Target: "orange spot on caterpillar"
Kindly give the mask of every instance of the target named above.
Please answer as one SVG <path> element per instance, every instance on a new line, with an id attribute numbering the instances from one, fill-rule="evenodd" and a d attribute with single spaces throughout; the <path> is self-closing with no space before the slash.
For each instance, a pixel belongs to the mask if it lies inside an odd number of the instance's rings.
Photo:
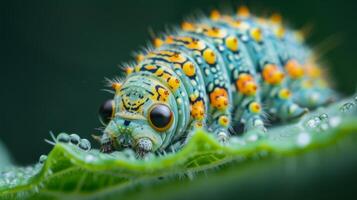
<path id="1" fill-rule="evenodd" d="M 118 91 L 122 86 L 122 84 L 118 82 L 113 82 L 112 84 L 112 88 L 116 91 Z"/>
<path id="2" fill-rule="evenodd" d="M 222 88 L 217 88 L 219 87 L 215 88 L 213 92 L 211 94 L 210 92 L 210 97 L 211 105 L 216 108 L 222 110 L 226 108 L 227 108 L 228 104 L 228 94 L 226 90 Z"/>
<path id="3" fill-rule="evenodd" d="M 138 62 L 140 62 L 145 59 L 143 58 L 146 57 L 142 54 L 137 54 L 135 58 L 135 60 Z"/>
<path id="4" fill-rule="evenodd" d="M 191 31 L 195 30 L 195 25 L 192 23 L 187 22 L 183 22 L 181 25 L 181 28 L 186 31 Z"/>
<path id="5" fill-rule="evenodd" d="M 241 93 L 245 95 L 250 96 L 255 95 L 258 88 L 256 83 L 251 75 L 244 73 L 239 76 L 236 82 L 236 86 Z"/>
<path id="6" fill-rule="evenodd" d="M 128 75 L 132 73 L 134 70 L 134 68 L 132 67 L 127 67 L 124 69 L 126 74 Z"/>
<path id="7" fill-rule="evenodd" d="M 281 71 L 279 69 L 276 65 L 272 64 L 267 64 L 266 66 L 265 64 L 262 74 L 264 81 L 270 84 L 275 85 L 280 84 L 284 78 L 284 73 Z"/>
<path id="8" fill-rule="evenodd" d="M 164 43 L 164 41 L 158 38 L 155 38 L 153 41 L 153 45 L 157 48 L 163 45 Z"/>
<path id="9" fill-rule="evenodd" d="M 204 104 L 202 100 L 201 100 L 194 102 L 191 106 L 191 116 L 196 119 L 201 120 L 204 118 L 205 110 Z"/>
<path id="10" fill-rule="evenodd" d="M 302 67 L 298 62 L 299 61 L 294 60 L 290 60 L 286 63 L 285 68 L 289 76 L 293 79 L 297 79 L 301 78 L 304 74 L 304 71 Z"/>
<path id="11" fill-rule="evenodd" d="M 210 13 L 210 18 L 215 21 L 219 19 L 221 16 L 218 10 L 212 10 L 211 15 Z"/>
<path id="12" fill-rule="evenodd" d="M 238 16 L 247 17 L 251 16 L 250 15 L 250 12 L 247 6 L 242 6 L 238 8 L 237 13 Z"/>
<path id="13" fill-rule="evenodd" d="M 270 18 L 270 19 L 273 23 L 280 24 L 282 23 L 282 16 L 278 13 L 273 13 L 271 17 Z"/>

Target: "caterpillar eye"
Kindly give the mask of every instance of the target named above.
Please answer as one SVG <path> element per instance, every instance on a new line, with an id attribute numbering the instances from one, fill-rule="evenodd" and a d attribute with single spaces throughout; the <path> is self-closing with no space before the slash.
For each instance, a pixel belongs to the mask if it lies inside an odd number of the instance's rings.
<path id="1" fill-rule="evenodd" d="M 156 130 L 160 132 L 161 132 L 165 131 L 171 127 L 173 120 L 173 114 L 171 110 L 167 105 L 161 104 L 156 104 L 150 108 L 148 118 L 150 125 Z"/>
<path id="2" fill-rule="evenodd" d="M 106 101 L 101 105 L 99 109 L 99 113 L 100 121 L 106 124 L 111 120 L 114 114 L 114 100 L 111 99 Z"/>

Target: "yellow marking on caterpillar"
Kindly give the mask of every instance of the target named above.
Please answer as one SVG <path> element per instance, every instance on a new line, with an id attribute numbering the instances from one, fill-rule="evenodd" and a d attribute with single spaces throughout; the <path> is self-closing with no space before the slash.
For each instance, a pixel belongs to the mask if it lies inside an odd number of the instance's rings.
<path id="1" fill-rule="evenodd" d="M 128 111 L 131 112 L 135 109 L 132 108 L 136 108 L 135 112 L 138 113 L 142 114 L 143 112 L 143 107 L 142 105 L 147 101 L 147 97 L 145 97 L 141 99 L 138 99 L 134 100 L 129 98 L 131 97 L 123 96 L 122 99 L 123 104 L 121 106 L 120 110 L 123 111 L 127 110 Z M 126 109 L 130 109 L 128 110 Z"/>
<path id="2" fill-rule="evenodd" d="M 206 25 L 200 25 L 199 27 L 203 29 L 204 30 L 204 34 L 210 37 L 219 38 L 224 38 L 227 34 L 227 32 L 226 31 L 215 27 L 211 27 Z"/>
<path id="3" fill-rule="evenodd" d="M 255 113 L 260 113 L 261 112 L 261 108 L 260 104 L 256 102 L 253 102 L 249 104 L 249 108 L 250 112 Z"/>
<path id="4" fill-rule="evenodd" d="M 194 76 L 195 74 L 195 68 L 193 63 L 191 62 L 186 62 L 183 66 L 183 68 L 182 68 L 184 72 L 187 76 Z"/>
<path id="5" fill-rule="evenodd" d="M 161 68 L 160 68 L 156 70 L 155 75 L 160 76 L 164 74 L 164 70 Z"/>
<path id="6" fill-rule="evenodd" d="M 290 90 L 286 89 L 288 88 L 284 88 L 280 90 L 279 93 L 279 98 L 281 99 L 285 99 L 283 100 L 288 99 L 290 98 L 292 94 L 291 94 Z"/>
<path id="7" fill-rule="evenodd" d="M 165 59 L 167 61 L 175 63 L 184 63 L 186 60 L 186 58 L 179 53 L 170 51 L 160 51 L 153 53 L 149 53 L 149 58 L 153 58 L 158 57 Z"/>
<path id="8" fill-rule="evenodd" d="M 229 118 L 228 117 L 228 116 L 223 115 L 219 117 L 218 122 L 220 125 L 224 127 L 228 127 L 228 126 L 230 122 Z"/>
<path id="9" fill-rule="evenodd" d="M 174 92 L 178 87 L 179 89 L 180 84 L 180 80 L 172 76 L 171 77 L 168 82 L 169 87 L 173 89 Z"/>
<path id="10" fill-rule="evenodd" d="M 150 70 L 154 70 L 158 68 L 154 65 L 147 65 L 146 64 L 145 69 Z"/>
<path id="11" fill-rule="evenodd" d="M 263 34 L 261 29 L 257 27 L 254 27 L 256 28 L 252 28 L 250 31 L 250 34 L 253 39 L 258 42 L 261 42 L 263 39 Z"/>
<path id="12" fill-rule="evenodd" d="M 209 64 L 215 64 L 216 62 L 216 56 L 212 49 L 206 49 L 203 53 L 203 57 L 205 61 Z"/>
<path id="13" fill-rule="evenodd" d="M 284 37 L 285 36 L 285 32 L 286 32 L 284 28 L 285 27 L 280 26 L 278 27 L 274 30 L 274 32 L 275 36 L 280 39 Z"/>
<path id="14" fill-rule="evenodd" d="M 169 95 L 170 95 L 169 91 L 162 87 L 157 87 L 159 88 L 152 88 L 152 92 L 155 94 L 152 96 L 151 95 L 151 99 L 154 101 L 167 102 L 168 100 Z"/>
<path id="15" fill-rule="evenodd" d="M 188 48 L 194 50 L 202 50 L 206 47 L 204 43 L 200 40 L 197 40 L 190 37 L 170 37 L 170 39 L 166 39 L 166 41 L 168 44 L 172 44 L 176 43 L 184 45 Z"/>
<path id="16" fill-rule="evenodd" d="M 233 36 L 230 36 L 226 38 L 225 43 L 225 44 L 229 50 L 230 49 L 232 51 L 237 51 L 238 49 L 238 41 L 237 37 Z"/>

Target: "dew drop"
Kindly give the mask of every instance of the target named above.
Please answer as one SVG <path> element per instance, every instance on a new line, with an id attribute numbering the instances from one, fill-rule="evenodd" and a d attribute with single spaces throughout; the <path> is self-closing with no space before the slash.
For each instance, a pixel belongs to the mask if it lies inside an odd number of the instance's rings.
<path id="1" fill-rule="evenodd" d="M 329 129 L 329 124 L 327 123 L 322 123 L 320 126 L 320 131 L 325 131 Z"/>
<path id="2" fill-rule="evenodd" d="M 328 120 L 329 117 L 328 116 L 326 113 L 324 113 L 320 115 L 319 118 L 321 121 Z"/>
<path id="3" fill-rule="evenodd" d="M 354 103 L 348 102 L 346 103 L 345 103 L 341 106 L 339 110 L 344 113 L 350 112 L 353 108 L 355 106 Z"/>
<path id="4" fill-rule="evenodd" d="M 75 145 L 78 145 L 80 141 L 80 137 L 76 134 L 71 134 L 70 137 L 70 142 Z"/>
<path id="5" fill-rule="evenodd" d="M 86 151 L 89 151 L 91 149 L 91 145 L 89 141 L 86 139 L 81 139 L 79 145 L 80 148 Z"/>
<path id="6" fill-rule="evenodd" d="M 92 155 L 86 155 L 85 158 L 85 162 L 90 163 L 96 160 L 96 158 Z"/>
<path id="7" fill-rule="evenodd" d="M 297 145 L 300 147 L 304 147 L 308 145 L 309 143 L 310 145 L 311 139 L 311 138 L 309 134 L 305 132 L 301 132 L 303 133 L 299 133 L 299 135 L 297 137 Z"/>
<path id="8" fill-rule="evenodd" d="M 47 159 L 47 155 L 41 155 L 39 159 L 39 163 L 42 164 L 44 164 Z"/>
<path id="9" fill-rule="evenodd" d="M 341 118 L 336 116 L 335 117 L 331 117 L 329 121 L 330 126 L 333 127 L 337 127 L 341 122 Z"/>
<path id="10" fill-rule="evenodd" d="M 58 138 L 56 138 L 58 142 L 68 143 L 70 140 L 70 138 L 68 134 L 64 133 L 60 133 L 57 137 Z"/>
<path id="11" fill-rule="evenodd" d="M 318 127 L 321 122 L 320 118 L 319 117 L 315 117 L 311 119 L 306 122 L 306 126 L 309 128 L 313 129 L 317 127 Z"/>

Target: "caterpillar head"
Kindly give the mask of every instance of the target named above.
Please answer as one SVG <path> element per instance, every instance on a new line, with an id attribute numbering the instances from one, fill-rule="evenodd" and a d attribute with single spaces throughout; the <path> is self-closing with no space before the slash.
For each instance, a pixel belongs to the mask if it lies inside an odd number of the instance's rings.
<path id="1" fill-rule="evenodd" d="M 176 128 L 177 109 L 175 100 L 169 89 L 157 81 L 143 77 L 133 77 L 128 79 L 116 93 L 114 100 L 110 100 L 104 103 L 100 110 L 102 121 L 107 124 L 101 141 L 103 151 L 111 151 L 115 149 L 130 148 L 134 149 L 139 155 L 163 149 L 173 135 Z"/>

